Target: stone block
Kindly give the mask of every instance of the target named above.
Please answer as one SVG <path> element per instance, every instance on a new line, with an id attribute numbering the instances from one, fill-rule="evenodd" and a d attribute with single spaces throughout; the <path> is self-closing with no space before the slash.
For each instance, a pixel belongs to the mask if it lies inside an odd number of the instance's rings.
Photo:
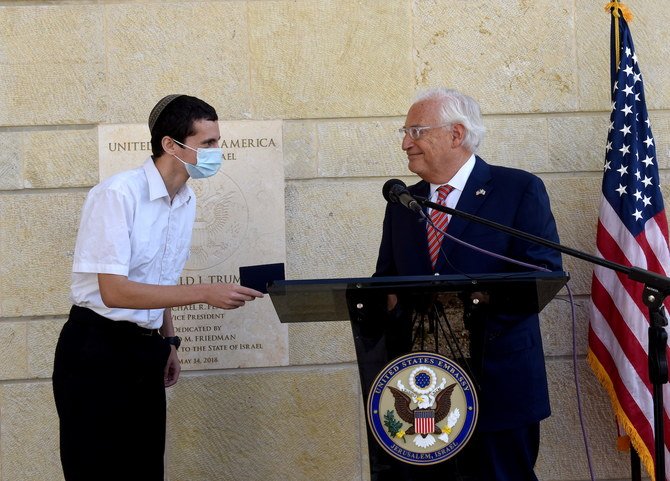
<path id="1" fill-rule="evenodd" d="M 412 20 L 408 2 L 400 0 L 381 2 L 373 0 L 361 0 L 354 9 L 349 2 L 321 0 L 310 2 L 296 2 L 284 0 L 271 2 L 248 2 L 251 82 L 254 99 L 254 116 L 264 118 L 311 118 L 403 115 L 407 107 L 407 101 L 413 90 L 412 37 Z"/>
<path id="2" fill-rule="evenodd" d="M 529 116 L 490 117 L 484 116 L 484 123 L 487 130 L 478 154 L 488 163 L 521 169 L 536 173 L 545 172 L 551 172 L 555 169 L 549 162 L 548 151 L 548 139 L 549 135 L 546 116 Z"/>
<path id="3" fill-rule="evenodd" d="M 81 63 L 99 60 L 104 47 L 102 35 L 102 10 L 99 6 L 89 5 L 25 5 L 23 6 L 3 6 L 0 23 L 3 40 L 0 52 L 0 63 L 21 62 L 31 59 L 38 65 L 56 61 L 60 63 Z"/>
<path id="4" fill-rule="evenodd" d="M 579 406 L 577 402 L 577 393 L 571 360 L 554 359 L 547 362 L 547 366 L 552 410 L 552 416 L 541 423 L 541 447 L 536 469 L 539 479 L 562 481 L 581 479 L 590 479 L 579 415 Z M 630 474 L 629 454 L 616 451 L 617 432 L 613 413 L 609 400 L 584 359 L 580 357 L 577 364 L 582 415 L 596 479 L 626 479 Z"/>
<path id="5" fill-rule="evenodd" d="M 576 56 L 578 76 L 579 102 L 578 110 L 585 111 L 600 111 L 609 112 L 611 108 L 610 67 L 610 24 L 611 15 L 604 11 L 604 4 L 597 4 L 593 2 L 580 2 L 575 5 L 575 20 L 574 43 L 576 51 Z"/>
<path id="6" fill-rule="evenodd" d="M 544 178 L 552 208 L 557 225 L 561 244 L 589 254 L 594 254 L 596 231 L 601 195 L 601 173 L 580 177 Z M 592 267 L 589 263 L 564 254 L 563 258 L 564 270 L 571 274 L 571 284 L 574 295 L 588 294 L 590 290 Z"/>
<path id="7" fill-rule="evenodd" d="M 97 129 L 93 128 L 86 129 L 73 129 L 34 131 L 27 131 L 24 135 L 25 140 L 23 152 L 24 166 L 24 187 L 31 188 L 90 187 L 98 183 L 98 152 Z"/>
<path id="8" fill-rule="evenodd" d="M 287 279 L 308 278 L 369 277 L 374 271 L 381 236 L 384 211 L 386 203 L 381 194 L 383 181 L 371 180 L 347 180 L 336 183 L 319 181 L 288 181 L 286 188 L 286 203 Z"/>
<path id="9" fill-rule="evenodd" d="M 312 179 L 317 177 L 318 161 L 318 140 L 316 132 L 316 122 L 307 120 L 305 121 L 285 121 L 283 124 L 283 137 L 285 178 L 290 180 L 305 179 Z"/>
<path id="10" fill-rule="evenodd" d="M 65 317 L 61 319 L 50 319 L 33 321 L 26 323 L 27 341 L 27 377 L 33 378 L 50 379 L 53 372 L 53 364 L 56 346 L 60 332 L 65 321 Z"/>
<path id="11" fill-rule="evenodd" d="M 597 115 L 577 116 L 562 116 L 549 118 L 548 122 L 549 128 L 549 162 L 554 172 L 595 172 L 602 173 L 609 122 L 609 113 L 602 113 Z"/>
<path id="12" fill-rule="evenodd" d="M 573 357 L 573 336 L 576 346 L 576 355 L 581 356 L 586 355 L 587 345 L 587 336 L 590 311 L 590 298 L 585 296 L 574 296 L 575 320 L 574 326 L 568 295 L 557 295 L 544 309 L 540 315 L 543 344 L 545 357 L 566 356 Z"/>
<path id="13" fill-rule="evenodd" d="M 406 156 L 401 147 L 401 142 L 396 133 L 397 129 L 403 125 L 404 119 L 396 118 L 394 119 L 368 119 L 361 121 L 350 120 L 327 122 L 321 122 L 317 125 L 318 137 L 318 165 L 320 177 L 365 177 L 380 176 L 384 177 L 408 174 Z"/>
<path id="14" fill-rule="evenodd" d="M 62 314 L 69 310 L 69 292 L 71 265 L 80 212 L 86 192 L 68 192 L 56 193 L 51 192 L 38 194 L 0 195 L 0 216 L 3 220 L 3 228 L 0 232 L 0 258 L 3 262 L 0 266 L 0 284 L 3 288 L 0 297 L 0 317 L 28 316 Z"/>
<path id="15" fill-rule="evenodd" d="M 194 3 L 172 2 L 151 3 L 143 2 L 109 4 L 105 6 L 105 14 L 109 95 L 106 123 L 146 123 L 151 110 L 158 100 L 167 94 L 182 93 L 195 96 L 209 103 L 216 109 L 220 120 L 251 118 L 253 102 L 249 79 L 249 61 L 246 2 L 240 1 L 198 2 Z"/>
<path id="16" fill-rule="evenodd" d="M 59 455 L 59 440 L 58 419 L 53 398 L 51 382 L 33 382 L 28 383 L 3 384 L 0 388 L 0 411 L 2 415 L 2 436 L 0 440 L 0 464 L 2 468 L 2 479 L 23 480 L 63 480 Z"/>
<path id="17" fill-rule="evenodd" d="M 487 114 L 500 113 L 573 111 L 578 107 L 578 74 L 573 46 L 574 24 L 573 2 L 567 0 L 553 1 L 549 0 L 497 3 L 436 0 L 431 2 L 414 2 L 414 40 L 416 51 L 416 69 L 417 83 L 420 87 L 445 85 L 467 93 L 478 99 Z"/>
<path id="18" fill-rule="evenodd" d="M 656 161 L 659 169 L 670 169 L 670 116 L 664 112 L 652 111 L 649 114 L 656 152 Z"/>
<path id="19" fill-rule="evenodd" d="M 168 476 L 172 479 L 204 480 L 283 479 L 310 481 L 320 479 L 361 479 L 361 450 L 362 446 L 360 409 L 361 399 L 357 369 L 351 366 L 252 371 L 231 370 L 216 376 L 184 376 L 170 392 L 168 408 Z"/>
<path id="20" fill-rule="evenodd" d="M 23 152 L 24 132 L 8 131 L 10 132 L 0 132 L 0 190 L 15 190 L 23 188 Z"/>
<path id="21" fill-rule="evenodd" d="M 10 322 L 0 324 L 0 337 L 3 341 L 3 348 L 0 352 L 0 379 L 5 380 L 26 378 L 28 370 L 28 353 L 27 353 L 29 342 L 26 323 L 20 322 Z"/>
<path id="22" fill-rule="evenodd" d="M 289 325 L 289 362 L 291 366 L 300 365 L 335 364 L 349 362 L 356 363 L 356 354 L 350 324 L 347 319 L 341 321 L 296 323 Z"/>
<path id="23" fill-rule="evenodd" d="M 0 76 L 3 80 L 0 84 L 0 125 L 81 124 L 98 122 L 101 118 L 106 107 L 104 47 L 102 8 L 98 5 L 24 5 L 0 8 Z"/>

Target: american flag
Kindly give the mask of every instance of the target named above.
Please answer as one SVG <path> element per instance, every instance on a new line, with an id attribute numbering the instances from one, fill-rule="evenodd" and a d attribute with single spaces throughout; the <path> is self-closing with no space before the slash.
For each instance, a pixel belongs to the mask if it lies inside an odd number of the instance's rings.
<path id="1" fill-rule="evenodd" d="M 597 256 L 628 267 L 638 267 L 667 276 L 670 272 L 667 222 L 659 183 L 658 160 L 645 101 L 642 77 L 629 28 L 625 19 L 617 14 L 612 21 L 612 108 L 607 138 L 602 187 L 602 196 L 596 236 Z M 592 302 L 588 341 L 588 361 L 610 396 L 617 421 L 628 436 L 650 476 L 654 477 L 654 419 L 652 387 L 649 377 L 647 356 L 649 317 L 648 309 L 642 301 L 643 284 L 632 281 L 623 274 L 599 266 L 594 269 L 591 296 Z M 663 384 L 664 406 L 663 410 L 666 476 L 659 474 L 660 479 L 670 479 L 668 456 L 670 395 L 669 384 Z M 616 63 L 617 43 L 620 61 Z M 618 30 L 619 42 L 614 36 Z"/>

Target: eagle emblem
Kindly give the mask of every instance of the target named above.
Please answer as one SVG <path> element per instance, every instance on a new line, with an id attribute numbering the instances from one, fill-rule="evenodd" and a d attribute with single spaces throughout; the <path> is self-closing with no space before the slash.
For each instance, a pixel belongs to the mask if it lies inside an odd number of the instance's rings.
<path id="1" fill-rule="evenodd" d="M 449 434 L 460 416 L 460 410 L 456 409 L 450 413 L 451 407 L 451 395 L 457 383 L 445 387 L 447 379 L 443 378 L 439 386 L 435 387 L 437 377 L 434 371 L 428 367 L 421 367 L 413 370 L 409 377 L 411 390 L 406 389 L 401 380 L 397 381 L 397 388 L 388 386 L 395 399 L 395 407 L 399 417 L 406 423 L 412 425 L 405 431 L 405 435 L 416 435 L 413 441 L 417 446 L 425 448 L 434 445 L 436 441 L 434 435 L 438 435 L 439 439 L 447 443 L 449 442 Z M 441 422 L 448 417 L 446 426 L 441 428 L 437 425 Z M 416 406 L 413 410 L 412 405 Z"/>
<path id="2" fill-rule="evenodd" d="M 445 357 L 435 353 L 418 352 L 402 356 L 389 363 L 378 375 L 372 386 L 368 400 L 368 421 L 372 432 L 379 443 L 390 455 L 410 464 L 422 465 L 439 463 L 453 456 L 464 447 L 474 431 L 478 412 L 478 403 L 473 383 L 459 365 Z"/>

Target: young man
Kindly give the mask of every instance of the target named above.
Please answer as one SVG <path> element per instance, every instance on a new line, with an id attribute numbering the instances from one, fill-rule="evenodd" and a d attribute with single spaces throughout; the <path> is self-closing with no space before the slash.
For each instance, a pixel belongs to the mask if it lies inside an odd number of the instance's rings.
<path id="1" fill-rule="evenodd" d="M 174 331 L 170 307 L 202 303 L 225 309 L 234 309 L 262 295 L 259 291 L 232 284 L 176 285 L 188 257 L 196 206 L 194 192 L 186 183 L 189 178 L 204 178 L 216 174 L 222 161 L 217 113 L 211 106 L 199 99 L 184 95 L 169 95 L 157 103 L 149 117 L 153 155 L 140 167 L 111 177 L 93 188 L 89 193 L 83 208 L 74 257 L 71 292 L 73 305 L 56 347 L 53 378 L 54 395 L 60 420 L 60 445 L 62 466 L 66 480 L 163 480 L 166 416 L 165 388 L 175 384 L 181 372 L 177 352 L 180 341 Z"/>

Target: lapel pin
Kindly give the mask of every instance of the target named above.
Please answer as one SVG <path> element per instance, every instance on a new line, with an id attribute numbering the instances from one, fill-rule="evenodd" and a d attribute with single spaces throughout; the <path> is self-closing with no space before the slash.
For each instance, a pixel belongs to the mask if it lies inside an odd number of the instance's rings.
<path id="1" fill-rule="evenodd" d="M 486 194 L 486 191 L 484 189 L 480 189 L 476 191 L 475 195 L 478 196 L 482 196 Z"/>

